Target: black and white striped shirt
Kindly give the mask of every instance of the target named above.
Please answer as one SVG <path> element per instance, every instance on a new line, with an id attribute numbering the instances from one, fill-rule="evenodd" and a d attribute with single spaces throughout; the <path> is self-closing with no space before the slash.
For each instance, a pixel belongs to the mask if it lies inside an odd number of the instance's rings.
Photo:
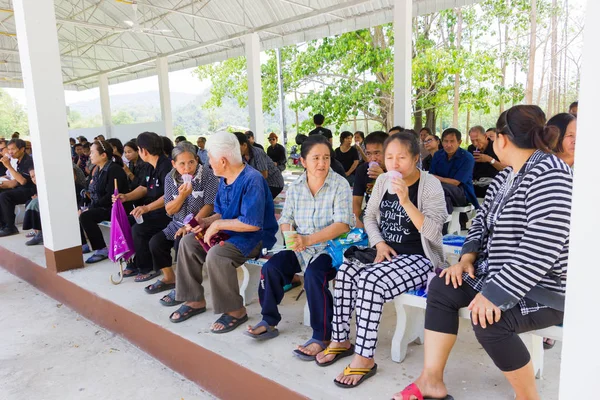
<path id="1" fill-rule="evenodd" d="M 516 175 L 509 167 L 500 172 L 489 187 L 483 204 L 473 222 L 462 250 L 462 254 L 478 252 L 475 280 L 463 275 L 465 281 L 503 311 L 520 304 L 523 316 L 542 307 L 562 303 L 566 287 L 572 189 L 572 172 L 569 166 L 555 156 L 536 151 Z M 531 308 L 525 306 L 524 297 L 536 301 L 538 306 Z"/>

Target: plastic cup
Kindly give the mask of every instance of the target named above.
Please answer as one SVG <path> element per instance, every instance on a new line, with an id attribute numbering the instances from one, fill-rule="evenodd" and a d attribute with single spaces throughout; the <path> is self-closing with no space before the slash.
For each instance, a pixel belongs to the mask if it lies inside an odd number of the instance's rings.
<path id="1" fill-rule="evenodd" d="M 293 246 L 295 245 L 295 239 L 292 237 L 298 233 L 295 231 L 284 231 L 283 233 L 286 246 L 287 249 L 289 249 Z"/>
<path id="2" fill-rule="evenodd" d="M 137 217 L 134 217 L 137 224 L 142 224 L 144 222 L 143 215 L 141 215 Z"/>
<path id="3" fill-rule="evenodd" d="M 185 185 L 185 183 L 191 183 L 192 179 L 193 179 L 192 175 L 188 174 L 184 174 L 182 175 L 182 179 Z"/>
<path id="4" fill-rule="evenodd" d="M 397 178 L 402 179 L 403 175 L 400 172 L 392 170 L 387 172 L 386 175 L 388 177 L 387 188 L 389 194 L 395 194 L 395 192 L 392 185 L 392 180 Z"/>
<path id="5" fill-rule="evenodd" d="M 378 167 L 379 167 L 379 163 L 376 162 L 376 161 L 372 161 L 368 163 L 369 167 L 369 168 Z"/>

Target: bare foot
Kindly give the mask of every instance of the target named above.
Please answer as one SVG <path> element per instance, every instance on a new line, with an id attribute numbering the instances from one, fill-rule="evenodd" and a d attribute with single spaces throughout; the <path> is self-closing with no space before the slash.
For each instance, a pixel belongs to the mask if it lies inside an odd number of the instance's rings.
<path id="1" fill-rule="evenodd" d="M 441 399 L 445 398 L 448 394 L 448 392 L 443 381 L 436 382 L 430 381 L 429 382 L 421 375 L 414 383 L 420 390 L 424 398 L 432 398 Z M 403 400 L 401 393 L 396 393 L 392 398 L 395 400 Z M 412 395 L 408 400 L 418 400 L 416 396 Z"/>
<path id="2" fill-rule="evenodd" d="M 263 326 L 260 326 L 254 330 L 252 325 L 248 325 L 247 327 L 247 331 L 252 334 L 255 335 L 259 335 L 267 331 L 267 328 Z M 270 326 L 270 328 L 274 329 L 276 327 L 274 326 Z"/>
<path id="3" fill-rule="evenodd" d="M 197 309 L 202 308 L 206 306 L 206 302 L 185 302 L 184 305 L 186 305 L 192 308 L 193 309 Z M 174 312 L 171 318 L 171 319 L 176 320 L 177 320 L 182 317 L 178 311 Z"/>
<path id="4" fill-rule="evenodd" d="M 316 362 L 320 364 L 328 362 L 333 360 L 336 356 L 335 354 L 331 354 L 325 355 L 323 354 L 325 349 L 323 351 L 319 352 L 316 356 Z M 332 341 L 329 345 L 330 348 L 341 348 L 348 349 L 352 346 L 351 345 L 350 341 L 338 342 Z"/>
<path id="5" fill-rule="evenodd" d="M 246 310 L 244 307 L 240 309 L 235 311 L 224 313 L 231 316 L 236 319 L 240 319 L 246 315 Z M 218 331 L 225 329 L 225 327 L 223 324 L 214 322 L 211 326 L 211 330 Z M 234 322 L 230 323 L 230 326 L 233 326 Z"/>
<path id="6" fill-rule="evenodd" d="M 325 349 L 318 344 L 316 343 L 311 343 L 311 344 L 305 347 L 301 346 L 298 346 L 297 349 L 301 352 L 308 355 L 316 355 Z M 325 346 L 329 344 L 329 342 L 324 342 Z"/>
<path id="7" fill-rule="evenodd" d="M 372 368 L 375 364 L 374 359 L 365 358 L 357 354 L 355 354 L 350 364 L 350 368 Z M 336 380 L 341 383 L 349 385 L 356 385 L 363 377 L 363 375 L 344 375 L 343 372 L 337 376 Z"/>

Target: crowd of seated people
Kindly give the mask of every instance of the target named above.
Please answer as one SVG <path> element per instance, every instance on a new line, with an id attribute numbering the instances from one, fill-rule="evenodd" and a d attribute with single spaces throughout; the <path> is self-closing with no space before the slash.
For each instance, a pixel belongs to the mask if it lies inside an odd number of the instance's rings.
<path id="1" fill-rule="evenodd" d="M 179 136 L 174 147 L 169 139 L 147 131 L 123 145 L 118 140 L 99 137 L 91 143 L 83 138 L 71 142 L 75 181 L 80 180 L 76 171 L 89 175 L 83 185 L 75 184 L 81 198 L 79 216 L 83 253 L 94 252 L 85 262 L 90 264 L 107 259 L 108 250 L 97 222 L 109 220 L 112 204 L 118 197 L 129 211 L 136 254 L 123 275 L 138 282 L 155 281 L 143 288 L 148 295 L 162 293 L 159 302 L 165 306 L 179 306 L 168 318 L 178 324 L 210 309 L 218 316 L 209 328 L 213 334 L 229 333 L 253 318 L 257 320 L 242 331 L 257 342 L 277 338 L 282 315 L 279 308 L 287 286 L 303 272 L 312 332 L 310 339 L 292 351 L 296 358 L 325 367 L 352 355 L 349 365 L 331 376 L 336 386 L 354 388 L 377 374 L 376 349 L 383 304 L 411 290 L 427 288 L 423 370 L 414 383 L 395 395 L 395 399 L 445 398 L 448 394 L 442 375 L 458 332 L 458 309 L 468 306 L 476 339 L 510 383 L 518 399 L 537 398 L 531 358 L 518 334 L 562 323 L 566 285 L 573 164 L 576 133 L 576 115 L 561 113 L 548 120 L 538 106 L 515 106 L 501 114 L 493 130 L 475 126 L 468 131 L 472 145 L 462 149 L 462 133 L 456 128 L 445 129 L 439 139 L 429 128 L 417 132 L 399 127 L 366 135 L 342 132 L 341 158 L 352 151 L 341 174 L 333 170 L 338 151 L 332 150 L 331 131 L 323 127 L 324 116 L 315 114 L 316 129 L 299 141 L 303 173 L 287 187 L 282 214 L 276 221 L 273 199 L 284 189 L 280 160 L 271 158 L 255 141 L 253 132 L 216 133 L 193 144 Z M 0 142 L 2 176 L 0 190 L 0 237 L 18 233 L 14 218 L 14 205 L 28 203 L 23 227 L 34 232 L 27 244 L 44 243 L 32 161 L 21 138 Z M 447 265 L 442 247 L 443 226 L 452 208 L 470 203 L 479 209 L 469 229 L 458 264 Z M 275 246 L 278 229 L 284 237 L 284 248 L 275 250 L 262 267 L 258 293 L 262 315 L 249 316 L 240 294 L 236 268 Z M 364 228 L 370 243 L 366 248 L 351 248 L 338 268 L 323 245 L 356 227 Z M 205 275 L 211 286 L 211 301 L 204 298 Z M 277 134 L 270 134 L 270 148 L 277 148 Z M 356 330 L 350 329 L 354 312 Z M 352 188 L 347 177 L 354 175 Z M 334 279 L 334 292 L 328 288 Z"/>

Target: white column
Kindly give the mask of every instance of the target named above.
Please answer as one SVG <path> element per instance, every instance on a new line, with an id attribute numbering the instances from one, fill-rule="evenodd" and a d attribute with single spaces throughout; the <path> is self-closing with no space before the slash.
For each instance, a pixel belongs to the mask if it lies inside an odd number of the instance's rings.
<path id="1" fill-rule="evenodd" d="M 585 22 L 582 70 L 580 89 L 576 151 L 574 187 L 572 208 L 568 278 L 560 382 L 560 400 L 566 400 L 596 397 L 600 390 L 600 347 L 597 340 L 600 329 L 600 321 L 598 317 L 599 300 L 598 296 L 599 284 L 597 269 L 598 227 L 600 227 L 600 193 L 597 188 L 596 139 L 591 133 L 598 129 L 595 113 L 600 106 L 600 101 L 597 95 L 600 90 L 600 78 L 596 70 L 600 62 L 600 54 L 597 42 L 600 35 L 600 26 L 597 22 L 600 17 L 600 1 L 588 1 Z"/>
<path id="2" fill-rule="evenodd" d="M 394 0 L 394 12 L 393 17 L 395 46 L 394 47 L 394 125 L 398 125 L 412 129 L 411 118 L 411 100 L 412 78 L 412 0 Z"/>
<path id="3" fill-rule="evenodd" d="M 248 107 L 250 118 L 250 129 L 254 134 L 256 142 L 264 145 L 264 125 L 262 109 L 261 65 L 260 64 L 260 40 L 257 33 L 253 33 L 245 36 L 245 52 L 247 63 L 248 89 Z"/>
<path id="4" fill-rule="evenodd" d="M 157 60 L 157 68 L 159 87 L 159 93 L 160 99 L 162 120 L 165 125 L 166 136 L 173 139 L 173 121 L 171 104 L 168 71 L 169 73 L 168 65 L 168 61 L 166 57 L 159 57 Z"/>
<path id="5" fill-rule="evenodd" d="M 110 100 L 108 78 L 108 74 L 103 74 L 99 76 L 99 86 L 102 120 L 105 132 L 105 136 L 107 139 L 111 137 L 112 129 L 112 121 L 110 104 Z"/>
<path id="6" fill-rule="evenodd" d="M 48 268 L 55 270 L 71 269 L 83 266 L 75 192 L 67 123 L 66 108 L 61 69 L 54 5 L 54 1 L 24 0 L 14 0 L 13 4 L 19 50 L 20 62 L 27 101 L 27 107 L 37 181 L 37 186 L 47 263 Z"/>

